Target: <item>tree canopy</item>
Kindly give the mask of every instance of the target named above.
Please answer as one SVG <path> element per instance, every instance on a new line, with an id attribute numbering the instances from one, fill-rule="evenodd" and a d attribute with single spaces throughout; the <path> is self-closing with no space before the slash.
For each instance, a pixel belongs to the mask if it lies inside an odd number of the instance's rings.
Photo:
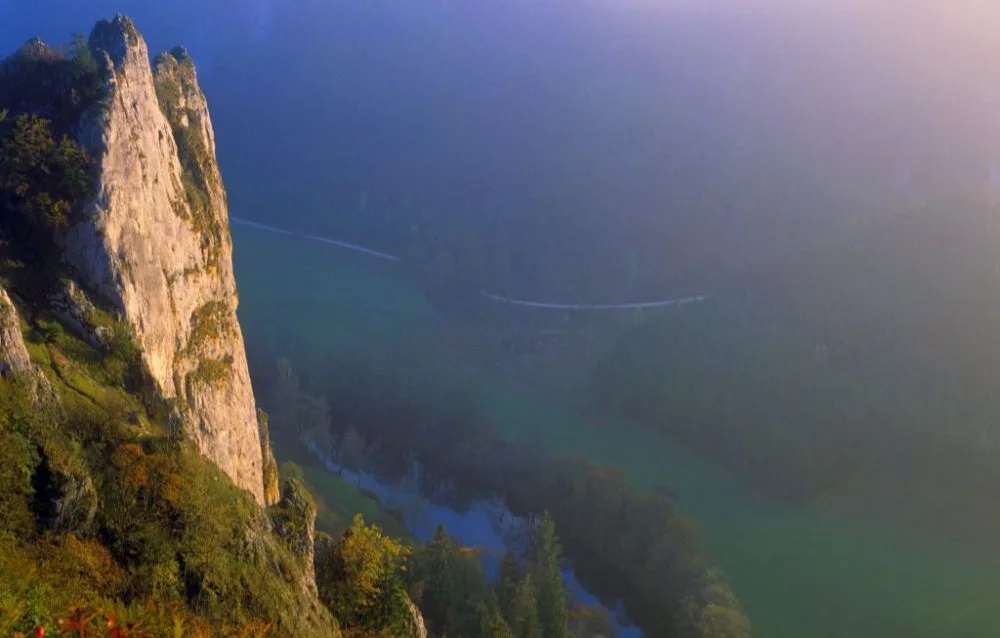
<path id="1" fill-rule="evenodd" d="M 0 147 L 0 193 L 12 211 L 18 214 L 33 227 L 53 233 L 65 230 L 71 223 L 81 204 L 92 193 L 91 159 L 84 149 L 66 135 L 60 138 L 54 137 L 50 122 L 44 118 L 27 114 L 17 117 L 13 130 Z"/>
<path id="2" fill-rule="evenodd" d="M 410 613 L 401 575 L 405 568 L 410 549 L 398 541 L 384 535 L 380 528 L 365 523 L 361 514 L 356 514 L 352 525 L 344 534 L 339 542 L 318 558 L 316 578 L 321 600 L 329 606 L 343 623 L 362 632 L 377 632 L 381 636 L 409 635 Z"/>

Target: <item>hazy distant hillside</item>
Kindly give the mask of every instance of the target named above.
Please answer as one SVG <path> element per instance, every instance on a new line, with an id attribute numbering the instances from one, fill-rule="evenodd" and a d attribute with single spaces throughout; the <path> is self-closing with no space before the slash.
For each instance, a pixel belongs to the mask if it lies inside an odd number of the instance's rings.
<path id="1" fill-rule="evenodd" d="M 1000 279 L 995 247 L 1000 235 L 997 209 L 956 199 L 817 241 L 817 247 L 733 279 L 723 294 L 699 307 L 665 314 L 627 333 L 596 371 L 595 396 L 602 405 L 624 412 L 716 460 L 772 497 L 806 503 L 867 479 L 870 494 L 881 493 L 883 481 L 911 480 L 927 489 L 961 495 L 948 517 L 934 521 L 921 514 L 921 524 L 942 525 L 981 537 L 998 518 L 987 497 L 995 473 L 991 460 L 1000 442 L 1000 389 L 995 372 L 1000 366 Z M 892 506 L 933 508 L 929 493 L 918 491 L 926 501 L 918 507 L 916 495 Z"/>
<path id="2" fill-rule="evenodd" d="M 534 295 L 624 297 L 668 292 L 686 282 L 708 282 L 792 249 L 850 220 L 878 217 L 910 203 L 898 176 L 905 172 L 924 198 L 944 190 L 984 188 L 995 154 L 999 97 L 991 88 L 987 63 L 1000 49 L 990 25 L 990 4 L 973 2 L 961 11 L 947 11 L 931 0 L 899 6 L 825 0 L 686 3 L 586 3 L 572 7 L 498 0 L 474 7 L 431 1 L 411 5 L 307 1 L 200 4 L 182 1 L 170 9 L 132 2 L 156 47 L 184 40 L 198 60 L 220 135 L 219 155 L 238 215 L 346 236 L 384 248 L 403 248 L 432 263 L 458 260 L 464 273 Z M 63 12 L 36 14 L 22 7 L 0 38 L 12 50 L 28 32 L 61 34 L 109 9 L 61 1 Z"/>

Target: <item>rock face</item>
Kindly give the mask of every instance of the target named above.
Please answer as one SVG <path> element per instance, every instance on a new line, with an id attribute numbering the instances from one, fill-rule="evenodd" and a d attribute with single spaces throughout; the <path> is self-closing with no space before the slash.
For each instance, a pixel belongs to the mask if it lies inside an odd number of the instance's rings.
<path id="1" fill-rule="evenodd" d="M 51 310 L 64 326 L 70 327 L 77 334 L 94 347 L 100 349 L 106 347 L 108 334 L 105 329 L 98 328 L 91 323 L 89 316 L 95 311 L 95 307 L 80 288 L 72 280 L 68 280 L 63 283 L 62 289 L 50 295 L 49 300 Z"/>
<path id="2" fill-rule="evenodd" d="M 24 343 L 19 320 L 16 309 L 6 291 L 0 287 L 0 376 L 13 375 L 24 373 L 30 373 L 33 369 L 29 354 Z"/>
<path id="3" fill-rule="evenodd" d="M 424 619 L 420 611 L 412 600 L 407 596 L 406 602 L 410 613 L 413 626 L 413 632 L 414 638 L 427 638 L 428 634 L 426 628 Z"/>
<path id="4" fill-rule="evenodd" d="M 304 569 L 301 588 L 313 597 L 318 596 L 315 573 L 315 523 L 317 515 L 316 507 L 311 497 L 301 484 L 296 479 L 289 479 L 283 484 L 280 500 L 275 506 L 269 509 L 277 534 L 286 540 L 295 555 L 301 558 Z"/>
<path id="5" fill-rule="evenodd" d="M 263 478 L 263 486 L 265 505 L 269 506 L 278 503 L 281 497 L 279 482 L 279 470 L 272 448 L 269 431 L 268 415 L 262 411 L 258 411 L 258 426 L 262 452 L 263 464 L 262 468 Z"/>
<path id="6" fill-rule="evenodd" d="M 0 286 L 0 378 L 10 376 L 27 381 L 30 385 L 36 404 L 59 408 L 56 394 L 52 385 L 42 372 L 33 364 L 23 338 L 18 312 L 6 290 Z"/>
<path id="7" fill-rule="evenodd" d="M 84 116 L 79 137 L 98 165 L 98 193 L 87 212 L 87 218 L 70 230 L 65 247 L 66 259 L 85 286 L 117 308 L 134 332 L 145 361 L 164 398 L 172 400 L 181 422 L 202 453 L 263 504 L 264 498 L 261 443 L 242 334 L 236 317 L 237 295 L 233 272 L 226 197 L 215 156 L 214 135 L 204 95 L 198 86 L 194 65 L 182 49 L 160 56 L 153 72 L 145 43 L 128 17 L 98 23 L 90 36 L 90 48 L 105 69 L 107 95 L 101 106 Z"/>

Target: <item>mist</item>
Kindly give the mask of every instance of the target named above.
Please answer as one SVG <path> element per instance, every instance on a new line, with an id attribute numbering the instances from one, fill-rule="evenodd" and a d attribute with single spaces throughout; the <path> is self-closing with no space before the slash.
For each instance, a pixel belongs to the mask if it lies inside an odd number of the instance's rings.
<path id="1" fill-rule="evenodd" d="M 134 0 L 0 0 L 0 48 L 11 53 L 32 34 L 54 43 L 117 11 L 131 14 L 154 54 L 182 43 L 192 53 L 211 111 L 229 202 L 243 326 L 255 388 L 271 418 L 279 449 L 317 474 L 345 471 L 383 496 L 418 469 L 453 500 L 433 506 L 451 525 L 495 496 L 514 519 L 557 507 L 529 487 L 559 483 L 544 472 L 552 467 L 609 480 L 614 495 L 600 503 L 638 503 L 655 493 L 693 522 L 670 528 L 708 565 L 720 566 L 758 636 L 972 637 L 999 633 L 1000 510 L 994 497 L 1000 414 L 1000 292 L 995 255 L 1000 235 L 1000 4 L 989 0 L 585 0 L 580 2 L 512 0 L 275 0 L 151 3 Z M 586 533 L 576 510 L 556 516 L 581 598 L 616 610 L 619 635 L 658 635 L 671 621 L 614 552 L 629 544 L 614 531 Z M 281 419 L 291 379 L 306 409 Z M 343 460 L 350 436 L 363 440 L 356 468 Z M 577 457 L 597 465 L 565 469 Z"/>
<path id="2" fill-rule="evenodd" d="M 573 225 L 616 219 L 609 242 L 653 257 L 669 249 L 711 266 L 725 254 L 739 254 L 737 264 L 788 248 L 832 226 L 891 213 L 944 193 L 993 193 L 1000 101 L 991 79 L 999 11 L 982 1 L 948 9 L 937 2 L 760 1 L 547 3 L 499 1 L 473 7 L 454 2 L 258 2 L 248 3 L 174 3 L 169 10 L 136 3 L 46 3 L 44 11 L 8 1 L 1 39 L 8 51 L 19 45 L 25 32 L 57 38 L 114 10 L 131 12 L 148 33 L 154 51 L 182 41 L 193 53 L 213 104 L 223 168 L 229 180 L 234 210 L 257 220 L 292 219 L 303 228 L 344 232 L 342 212 L 366 192 L 370 203 L 397 210 L 405 201 L 453 218 L 562 216 L 560 233 L 573 234 Z M 576 260 L 607 254 L 607 249 L 574 240 Z"/>

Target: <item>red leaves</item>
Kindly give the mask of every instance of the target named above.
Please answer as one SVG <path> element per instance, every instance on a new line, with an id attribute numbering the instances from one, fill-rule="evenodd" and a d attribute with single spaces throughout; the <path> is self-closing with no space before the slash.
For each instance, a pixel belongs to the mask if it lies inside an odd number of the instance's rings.
<path id="1" fill-rule="evenodd" d="M 121 630 L 117 623 L 117 615 L 113 612 L 108 615 L 106 623 L 108 636 L 112 638 L 121 638 L 122 635 Z"/>
<path id="2" fill-rule="evenodd" d="M 92 620 L 100 613 L 100 610 L 92 611 L 81 607 L 77 607 L 70 610 L 70 616 L 59 621 L 60 631 L 60 635 L 73 635 L 84 636 L 90 633 Z"/>
<path id="3" fill-rule="evenodd" d="M 126 623 L 125 625 L 118 625 L 116 614 L 113 612 L 107 616 L 107 633 L 106 638 L 146 638 L 148 635 L 140 628 L 139 623 L 135 621 Z"/>
<path id="4" fill-rule="evenodd" d="M 111 612 L 104 616 L 104 633 L 100 633 L 100 622 L 95 628 L 94 623 L 102 614 L 102 609 L 93 610 L 81 607 L 76 607 L 71 609 L 68 617 L 59 621 L 60 636 L 91 636 L 103 638 L 149 638 L 149 634 L 144 631 L 136 621 L 120 624 L 116 612 Z M 34 638 L 44 638 L 47 630 L 42 626 L 37 626 L 33 633 Z M 23 633 L 19 632 L 14 634 L 13 638 L 27 638 Z"/>

